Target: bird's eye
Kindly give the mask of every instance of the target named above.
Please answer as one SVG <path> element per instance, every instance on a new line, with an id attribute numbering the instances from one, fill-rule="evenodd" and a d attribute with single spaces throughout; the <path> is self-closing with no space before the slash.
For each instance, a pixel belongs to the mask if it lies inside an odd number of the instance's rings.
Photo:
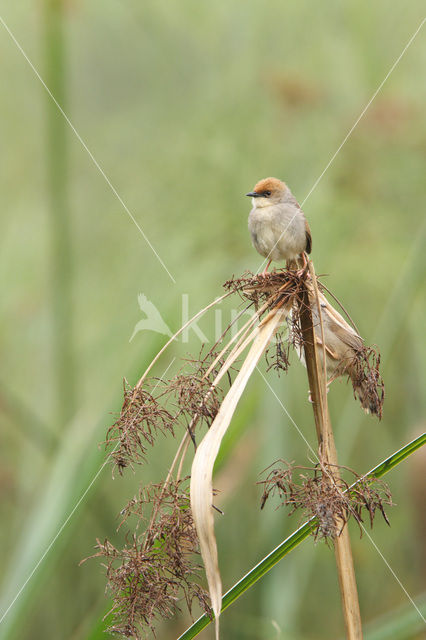
<path id="1" fill-rule="evenodd" d="M 269 197 L 271 195 L 271 191 L 267 190 L 265 191 L 264 192 L 264 196 Z"/>

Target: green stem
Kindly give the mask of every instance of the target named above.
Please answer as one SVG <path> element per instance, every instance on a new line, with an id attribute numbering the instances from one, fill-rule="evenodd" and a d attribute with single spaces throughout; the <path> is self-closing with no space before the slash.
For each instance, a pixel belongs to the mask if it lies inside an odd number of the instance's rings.
<path id="1" fill-rule="evenodd" d="M 72 336 L 71 263 L 70 220 L 68 193 L 68 162 L 67 123 L 49 95 L 46 106 L 47 180 L 50 219 L 51 249 L 50 271 L 52 303 L 54 373 L 56 409 L 54 418 L 58 428 L 64 427 L 73 414 L 75 405 L 74 394 L 75 381 Z M 64 33 L 64 0 L 44 0 L 45 52 L 45 74 L 47 86 L 61 107 L 66 111 L 66 73 Z"/>
<path id="2" fill-rule="evenodd" d="M 222 610 L 227 608 L 265 574 L 286 555 L 308 537 L 310 533 L 314 530 L 317 523 L 317 518 L 312 518 L 293 533 L 252 569 L 240 580 L 223 596 L 222 603 Z M 362 477 L 363 479 L 370 478 L 380 478 L 421 447 L 426 443 L 426 433 L 424 433 L 390 456 Z M 204 614 L 179 637 L 178 640 L 190 640 L 198 635 L 202 629 L 206 627 L 211 621 L 209 617 Z M 355 482 L 353 488 L 359 482 Z"/>

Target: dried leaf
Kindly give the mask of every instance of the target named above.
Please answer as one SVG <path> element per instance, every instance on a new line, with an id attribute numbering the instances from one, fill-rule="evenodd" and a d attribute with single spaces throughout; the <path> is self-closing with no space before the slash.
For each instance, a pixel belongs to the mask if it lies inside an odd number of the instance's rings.
<path id="1" fill-rule="evenodd" d="M 258 362 L 271 340 L 274 334 L 288 315 L 288 306 L 286 310 L 280 309 L 272 311 L 259 325 L 251 335 L 254 339 L 251 347 L 234 382 L 223 401 L 217 415 L 208 432 L 197 449 L 192 466 L 190 491 L 192 513 L 199 540 L 202 557 L 204 562 L 213 610 L 216 621 L 216 638 L 219 638 L 219 617 L 221 609 L 222 587 L 218 563 L 217 545 L 214 530 L 214 521 L 212 509 L 213 492 L 212 481 L 213 468 L 220 446 L 223 437 L 229 425 L 237 405 L 246 385 Z"/>

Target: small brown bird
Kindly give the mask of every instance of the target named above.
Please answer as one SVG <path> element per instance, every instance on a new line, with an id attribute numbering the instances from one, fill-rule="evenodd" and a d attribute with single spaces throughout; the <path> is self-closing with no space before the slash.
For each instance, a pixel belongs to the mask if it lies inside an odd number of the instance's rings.
<path id="1" fill-rule="evenodd" d="M 249 214 L 248 225 L 253 245 L 258 252 L 269 260 L 262 275 L 265 275 L 272 261 L 284 260 L 297 262 L 298 258 L 302 257 L 303 267 L 307 266 L 305 252 L 309 254 L 313 245 L 309 226 L 297 201 L 286 184 L 277 178 L 269 177 L 258 182 L 255 186 L 253 191 L 245 194 L 252 198 L 253 207 Z"/>
<path id="2" fill-rule="evenodd" d="M 320 291 L 319 297 L 325 344 L 327 379 L 327 388 L 338 377 L 347 375 L 351 380 L 354 391 L 366 413 L 372 413 L 381 417 L 381 403 L 378 388 L 380 382 L 377 374 L 373 371 L 365 371 L 363 358 L 364 348 L 364 341 L 342 316 L 328 301 Z M 321 327 L 317 305 L 313 291 L 309 290 L 309 295 L 316 342 L 318 346 L 318 354 L 323 367 L 323 346 Z M 305 364 L 304 349 L 299 344 L 297 351 L 300 360 Z"/>

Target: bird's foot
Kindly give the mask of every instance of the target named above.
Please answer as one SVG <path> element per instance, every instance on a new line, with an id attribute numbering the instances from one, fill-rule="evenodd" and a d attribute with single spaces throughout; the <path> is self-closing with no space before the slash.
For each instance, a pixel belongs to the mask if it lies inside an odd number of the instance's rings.
<path id="1" fill-rule="evenodd" d="M 309 269 L 309 265 L 307 257 L 305 252 L 302 252 L 301 256 L 302 258 L 303 264 L 302 268 L 296 271 L 296 275 L 300 278 L 305 277 L 309 279 L 310 278 Z"/>
<path id="2" fill-rule="evenodd" d="M 307 269 L 307 264 L 306 266 L 296 271 L 296 274 L 298 278 L 306 277 L 306 279 L 310 279 L 311 278 L 310 274 Z"/>
<path id="3" fill-rule="evenodd" d="M 260 277 L 265 278 L 269 275 L 268 270 L 269 266 L 271 265 L 272 259 L 269 259 L 269 260 L 265 268 L 261 274 L 260 275 L 259 273 Z"/>

